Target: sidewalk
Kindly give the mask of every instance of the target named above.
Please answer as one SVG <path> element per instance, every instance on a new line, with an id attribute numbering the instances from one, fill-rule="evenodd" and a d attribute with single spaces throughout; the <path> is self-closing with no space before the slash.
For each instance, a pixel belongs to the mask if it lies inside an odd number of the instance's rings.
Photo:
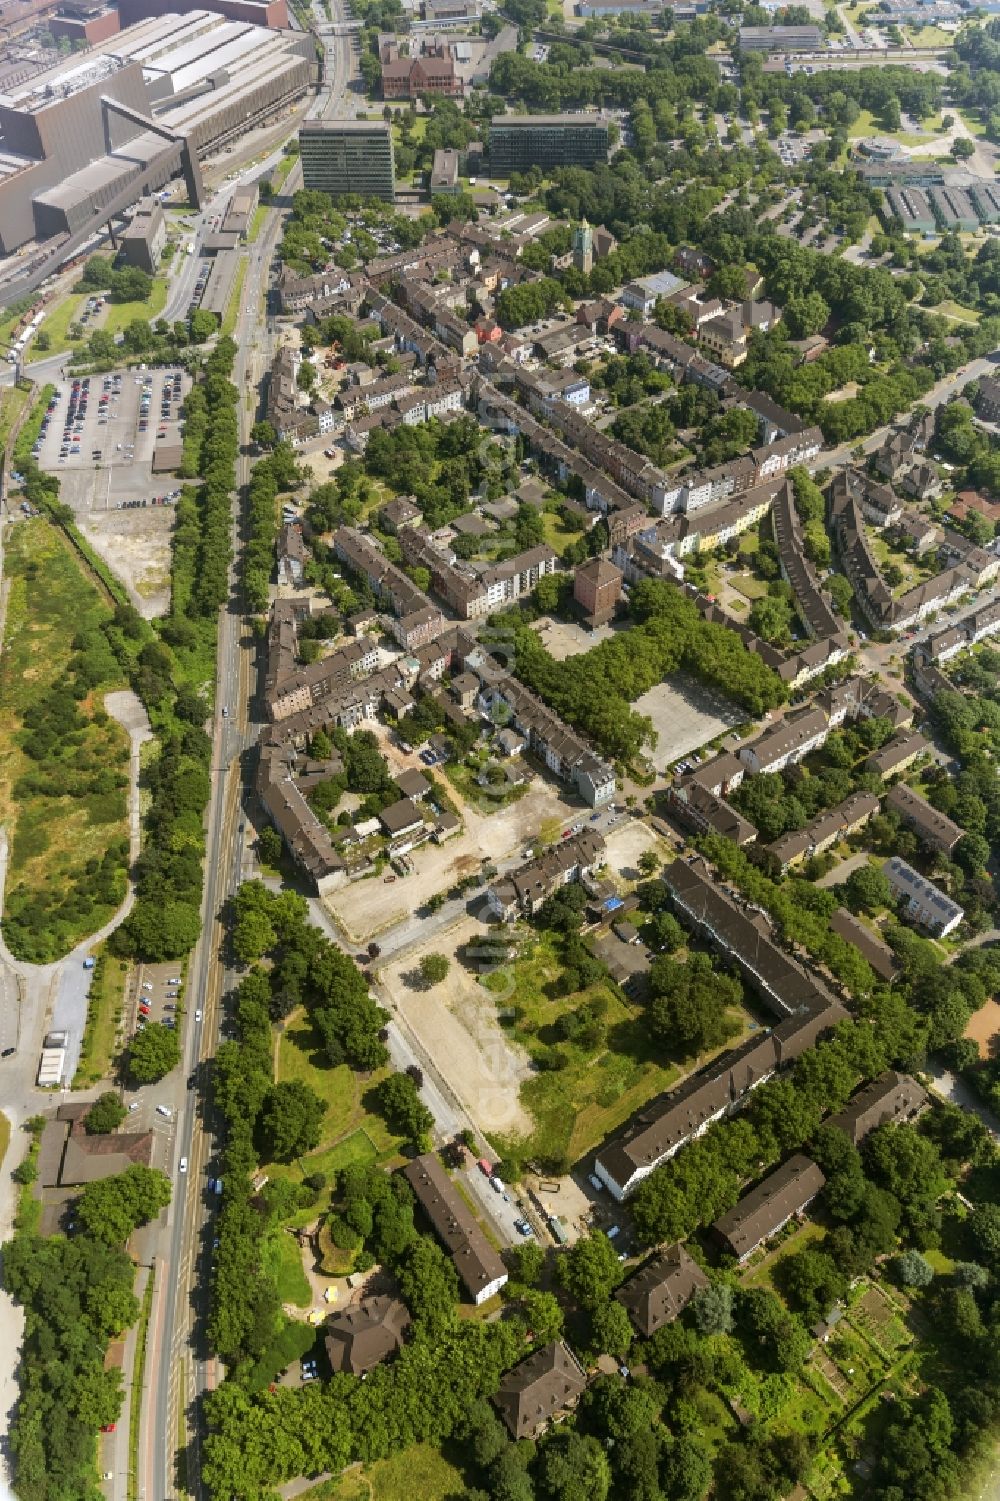
<path id="1" fill-rule="evenodd" d="M 133 1378 L 138 1334 L 141 1323 L 141 1312 L 135 1323 L 125 1333 L 122 1369 L 123 1400 L 121 1413 L 114 1434 L 100 1436 L 99 1469 L 102 1476 L 109 1470 L 113 1478 L 101 1485 L 109 1501 L 127 1501 L 130 1428 Z M 134 1287 L 135 1295 L 141 1307 L 150 1274 L 149 1266 L 140 1265 L 137 1269 Z"/>

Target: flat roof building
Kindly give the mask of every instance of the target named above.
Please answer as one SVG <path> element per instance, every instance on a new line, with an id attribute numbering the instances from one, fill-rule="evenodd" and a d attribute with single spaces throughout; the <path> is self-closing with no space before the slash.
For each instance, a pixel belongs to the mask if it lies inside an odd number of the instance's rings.
<path id="1" fill-rule="evenodd" d="M 491 171 L 502 176 L 524 171 L 531 167 L 582 166 L 588 167 L 606 161 L 609 147 L 609 129 L 607 121 L 595 112 L 590 114 L 506 115 L 492 118 L 489 134 L 489 152 Z"/>
<path id="2" fill-rule="evenodd" d="M 304 188 L 326 192 L 335 197 L 351 194 L 393 202 L 395 195 L 394 160 L 391 126 L 383 121 L 337 120 L 309 120 L 298 130 Z"/>
<path id="3" fill-rule="evenodd" d="M 763 52 L 779 54 L 798 52 L 816 52 L 822 50 L 821 30 L 815 25 L 762 27 L 754 26 L 741 26 L 739 32 L 739 47 L 742 52 Z"/>

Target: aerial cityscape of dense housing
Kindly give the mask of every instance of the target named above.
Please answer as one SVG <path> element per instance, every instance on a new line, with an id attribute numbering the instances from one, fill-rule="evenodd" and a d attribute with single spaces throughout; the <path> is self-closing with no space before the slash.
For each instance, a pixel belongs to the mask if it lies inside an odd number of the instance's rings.
<path id="1" fill-rule="evenodd" d="M 9 1420 L 2 1485 L 27 1501 L 264 1497 L 639 1501 L 937 1501 L 987 1493 L 1000 1439 L 1000 886 L 1000 194 L 1000 17 L 954 0 L 817 7 L 546 0 L 211 0 L 187 10 L 163 0 L 9 0 L 0 45 L 0 796 L 4 857 L 0 927 L 0 1383 Z"/>

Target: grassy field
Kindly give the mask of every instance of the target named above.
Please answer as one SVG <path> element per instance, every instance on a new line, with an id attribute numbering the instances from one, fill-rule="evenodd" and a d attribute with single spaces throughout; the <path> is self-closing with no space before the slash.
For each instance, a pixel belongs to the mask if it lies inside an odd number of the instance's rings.
<path id="1" fill-rule="evenodd" d="M 30 397 L 30 390 L 11 386 L 0 389 L 0 453 L 5 449 L 11 430 L 23 411 Z"/>
<path id="2" fill-rule="evenodd" d="M 763 597 L 767 594 L 767 585 L 764 581 L 747 574 L 730 576 L 728 581 L 732 587 L 748 600 L 753 601 Z"/>
<path id="3" fill-rule="evenodd" d="M 7 1116 L 0 1110 L 0 1166 L 1 1168 L 9 1145 L 11 1131 L 10 1122 Z"/>
<path id="4" fill-rule="evenodd" d="M 90 986 L 87 1020 L 78 1068 L 72 1082 L 73 1088 L 83 1089 L 110 1076 L 118 1020 L 124 1004 L 125 985 L 129 967 L 127 961 L 114 957 L 102 945 L 93 951 L 97 961 Z"/>
<path id="5" fill-rule="evenodd" d="M 398 1154 L 400 1139 L 392 1135 L 381 1118 L 368 1112 L 362 1096 L 385 1076 L 382 1072 L 369 1076 L 363 1083 L 347 1064 L 332 1068 L 327 1063 L 320 1038 L 303 1012 L 295 1012 L 288 1020 L 278 1042 L 275 1065 L 276 1081 L 297 1080 L 305 1083 L 324 1100 L 326 1107 L 322 1136 L 317 1149 L 293 1163 L 268 1166 L 270 1176 L 290 1178 L 298 1182 L 312 1173 L 321 1172 L 329 1176 L 352 1161 L 389 1161 Z M 304 1211 L 304 1222 L 314 1216 L 314 1211 Z"/>
<path id="6" fill-rule="evenodd" d="M 6 565 L 11 580 L 0 669 L 0 817 L 10 836 L 5 932 L 9 945 L 35 961 L 58 958 L 110 917 L 124 894 L 127 853 L 127 777 L 129 754 L 127 734 L 103 709 L 103 693 L 122 684 L 119 670 L 107 649 L 97 660 L 102 678 L 77 706 L 83 725 L 53 739 L 41 760 L 29 760 L 21 744 L 27 711 L 41 712 L 58 699 L 52 692 L 69 666 L 77 633 L 94 631 L 111 613 L 62 537 L 46 520 L 36 517 L 11 529 Z M 111 890 L 100 871 L 105 859 L 121 863 Z"/>
<path id="7" fill-rule="evenodd" d="M 235 281 L 228 302 L 225 314 L 222 320 L 221 329 L 221 335 L 230 335 L 234 332 L 239 315 L 240 306 L 247 268 L 247 260 L 245 256 L 240 260 Z"/>
<path id="8" fill-rule="evenodd" d="M 269 209 L 269 203 L 259 203 L 253 214 L 247 234 L 248 243 L 255 242 L 261 231 Z"/>
<path id="9" fill-rule="evenodd" d="M 946 300 L 928 311 L 951 320 L 966 323 L 977 323 L 980 318 L 980 314 L 954 301 Z"/>
<path id="10" fill-rule="evenodd" d="M 394 1457 L 369 1466 L 356 1467 L 339 1477 L 304 1493 L 299 1501 L 415 1501 L 450 1501 L 454 1497 L 464 1494 L 465 1488 L 461 1473 L 440 1451 L 425 1444 L 410 1446 Z"/>
<path id="11" fill-rule="evenodd" d="M 144 319 L 151 322 L 157 318 L 165 306 L 167 297 L 167 279 L 163 275 L 154 279 L 149 299 L 109 305 L 105 311 L 101 329 L 115 336 L 124 330 L 127 325 L 135 319 Z"/>
<path id="12" fill-rule="evenodd" d="M 566 523 L 555 508 L 543 510 L 542 515 L 544 534 L 544 542 L 560 553 L 569 544 L 584 534 L 582 526 Z"/>
<path id="13" fill-rule="evenodd" d="M 886 131 L 878 117 L 868 110 L 861 110 L 856 120 L 848 129 L 848 139 L 855 139 L 874 135 L 888 138 L 903 145 L 914 146 L 928 145 L 940 123 L 940 116 L 928 119 L 919 132 L 896 131 L 892 132 Z"/>
<path id="14" fill-rule="evenodd" d="M 271 179 L 274 192 L 278 193 L 295 165 L 299 161 L 298 153 L 284 157 L 274 170 Z"/>
<path id="15" fill-rule="evenodd" d="M 79 347 L 81 341 L 70 339 L 68 332 L 70 325 L 78 319 L 81 310 L 86 301 L 86 294 L 71 294 L 61 301 L 50 315 L 46 317 L 41 326 L 41 330 L 49 335 L 50 341 L 49 354 L 61 353 L 69 349 Z"/>
<path id="16" fill-rule="evenodd" d="M 274 1277 L 281 1301 L 305 1308 L 310 1306 L 312 1299 L 311 1289 L 303 1268 L 301 1252 L 293 1236 L 282 1230 L 275 1230 L 262 1243 L 261 1260 L 263 1271 Z"/>
<path id="17" fill-rule="evenodd" d="M 503 1005 L 514 1010 L 513 1034 L 535 1059 L 549 1055 L 556 1040 L 553 1028 L 559 1017 L 594 999 L 606 1003 L 604 1019 L 610 1042 L 595 1053 L 568 1042 L 558 1042 L 558 1049 L 569 1060 L 564 1068 L 539 1072 L 521 1086 L 521 1099 L 536 1121 L 536 1130 L 528 1140 L 515 1145 L 518 1156 L 577 1159 L 622 1124 L 638 1107 L 670 1085 L 678 1077 L 678 1068 L 661 1060 L 662 1049 L 653 1047 L 639 1007 L 625 1002 L 611 984 L 603 981 L 570 996 L 559 995 L 562 965 L 550 934 L 529 945 L 513 966 L 515 989 Z M 487 989 L 491 981 L 507 984 L 507 971 L 486 978 Z"/>

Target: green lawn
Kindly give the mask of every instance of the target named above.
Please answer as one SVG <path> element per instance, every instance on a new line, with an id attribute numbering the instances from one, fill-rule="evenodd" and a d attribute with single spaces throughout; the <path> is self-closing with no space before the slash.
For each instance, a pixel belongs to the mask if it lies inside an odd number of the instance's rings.
<path id="1" fill-rule="evenodd" d="M 556 508 L 550 509 L 546 508 L 542 513 L 544 542 L 559 553 L 569 544 L 583 535 L 583 527 L 574 523 L 567 524 L 559 514 Z"/>
<path id="2" fill-rule="evenodd" d="M 253 214 L 247 235 L 248 244 L 256 241 L 264 224 L 270 206 L 268 202 L 259 203 Z"/>
<path id="3" fill-rule="evenodd" d="M 80 311 L 86 300 L 86 294 L 71 294 L 58 303 L 53 312 L 46 317 L 41 326 L 41 330 L 49 335 L 50 341 L 49 353 L 61 353 L 69 349 L 80 347 L 81 341 L 70 339 L 68 332 L 71 323 L 78 319 Z"/>
<path id="4" fill-rule="evenodd" d="M 127 781 L 129 753 L 127 734 L 103 709 L 103 694 L 122 685 L 121 671 L 101 637 L 95 636 L 91 658 L 97 672 L 93 690 L 77 705 L 83 723 L 71 733 L 57 737 L 41 759 L 30 760 L 22 747 L 25 715 L 29 709 L 53 711 L 60 700 L 55 687 L 69 666 L 78 633 L 94 633 L 111 612 L 63 536 L 41 516 L 11 527 L 5 567 L 11 582 L 0 671 L 0 821 L 6 825 L 10 846 L 4 924 L 6 940 L 16 953 L 37 963 L 58 958 L 109 918 L 124 895 L 127 854 Z M 106 856 L 109 861 L 106 878 L 96 870 Z"/>
<path id="5" fill-rule="evenodd" d="M 968 323 L 977 323 L 980 318 L 980 314 L 952 300 L 946 300 L 935 307 L 927 310 L 940 316 L 956 321 Z"/>
<path id="6" fill-rule="evenodd" d="M 370 1114 L 363 1103 L 363 1095 L 381 1080 L 388 1070 L 361 1079 L 347 1064 L 331 1067 L 327 1064 L 321 1041 L 304 1012 L 292 1013 L 286 1024 L 277 1046 L 275 1074 L 278 1081 L 296 1080 L 307 1084 L 324 1101 L 326 1108 L 321 1139 L 317 1149 L 293 1163 L 269 1165 L 267 1171 L 273 1177 L 290 1178 L 297 1182 L 319 1171 L 328 1177 L 352 1161 L 389 1161 L 398 1154 L 400 1139 L 392 1135 L 380 1117 Z M 315 1216 L 315 1210 L 302 1211 L 303 1224 Z"/>
<path id="7" fill-rule="evenodd" d="M 0 1110 L 0 1166 L 1 1168 L 9 1145 L 11 1131 L 10 1122 L 7 1116 Z"/>
<path id="8" fill-rule="evenodd" d="M 124 330 L 127 325 L 135 319 L 144 319 L 151 322 L 157 318 L 164 308 L 167 298 L 167 280 L 165 276 L 159 276 L 154 279 L 150 294 L 148 299 L 109 305 L 105 310 L 103 323 L 100 325 L 103 331 L 116 335 Z"/>
<path id="9" fill-rule="evenodd" d="M 466 1492 L 462 1474 L 439 1450 L 427 1444 L 409 1446 L 393 1457 L 370 1466 L 354 1467 L 341 1476 L 304 1493 L 299 1501 L 449 1501 Z"/>
<path id="10" fill-rule="evenodd" d="M 508 1143 L 512 1151 L 523 1157 L 576 1160 L 623 1123 L 637 1108 L 669 1086 L 680 1072 L 650 1042 L 641 1007 L 626 1002 L 611 982 L 601 982 L 570 996 L 559 995 L 562 968 L 552 935 L 545 934 L 527 944 L 513 966 L 515 987 L 511 996 L 504 995 L 504 1007 L 514 1010 L 513 1034 L 535 1059 L 549 1056 L 554 1046 L 568 1060 L 565 1068 L 538 1072 L 521 1086 L 521 1100 L 534 1117 L 537 1128 L 527 1140 Z M 561 1015 L 597 998 L 607 1004 L 603 1020 L 611 1042 L 595 1053 L 555 1038 L 552 1026 Z M 506 981 L 506 972 L 485 978 L 487 990 Z"/>
<path id="11" fill-rule="evenodd" d="M 301 1251 L 295 1238 L 284 1230 L 279 1229 L 272 1232 L 266 1237 L 261 1246 L 261 1259 L 262 1271 L 274 1277 L 282 1303 L 292 1303 L 299 1307 L 308 1308 L 312 1301 L 311 1289 L 303 1268 Z"/>
<path id="12" fill-rule="evenodd" d="M 23 411 L 30 397 L 30 388 L 10 386 L 0 390 L 0 453 L 5 449 L 11 430 Z"/>
<path id="13" fill-rule="evenodd" d="M 748 600 L 754 601 L 767 595 L 767 584 L 761 580 L 748 574 L 730 576 L 729 582 L 734 589 Z"/>
<path id="14" fill-rule="evenodd" d="M 236 277 L 222 322 L 220 332 L 224 336 L 233 334 L 238 320 L 247 267 L 247 259 L 243 255 L 239 264 Z"/>
<path id="15" fill-rule="evenodd" d="M 940 124 L 940 116 L 930 118 L 923 123 L 923 128 L 918 132 L 897 131 L 893 132 L 886 131 L 878 116 L 867 110 L 861 110 L 856 120 L 848 129 L 848 139 L 855 139 L 868 136 L 879 136 L 886 137 L 903 145 L 914 146 L 928 145 L 934 137 L 935 131 Z"/>
<path id="16" fill-rule="evenodd" d="M 117 1024 L 123 1008 L 125 985 L 129 967 L 126 961 L 112 956 L 102 945 L 92 950 L 98 962 L 93 973 L 88 1000 L 88 1014 L 78 1067 L 73 1080 L 73 1088 L 86 1088 L 110 1076 Z"/>

